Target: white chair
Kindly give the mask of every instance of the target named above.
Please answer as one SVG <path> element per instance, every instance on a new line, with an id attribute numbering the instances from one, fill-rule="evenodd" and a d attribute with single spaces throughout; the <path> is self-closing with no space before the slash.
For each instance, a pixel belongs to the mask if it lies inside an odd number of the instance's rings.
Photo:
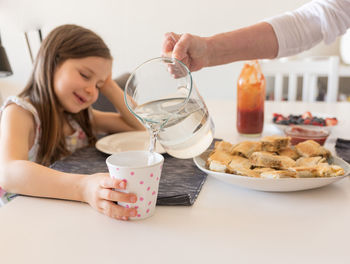
<path id="1" fill-rule="evenodd" d="M 338 94 L 339 72 L 339 56 L 329 56 L 327 57 L 311 57 L 303 59 L 287 59 L 285 58 L 273 60 L 262 60 L 261 65 L 262 71 L 265 77 L 274 77 L 274 100 L 281 102 L 283 94 L 283 77 L 288 76 L 288 101 L 296 101 L 297 97 L 297 79 L 300 75 L 303 79 L 302 86 L 302 101 L 308 102 L 312 102 L 316 101 L 318 90 L 317 83 L 318 77 L 328 77 L 327 87 L 326 102 L 336 102 Z"/>

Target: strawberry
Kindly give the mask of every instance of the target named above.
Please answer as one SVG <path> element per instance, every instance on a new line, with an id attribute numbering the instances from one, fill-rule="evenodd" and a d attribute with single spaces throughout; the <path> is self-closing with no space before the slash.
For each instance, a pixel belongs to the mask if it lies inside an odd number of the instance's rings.
<path id="1" fill-rule="evenodd" d="M 308 111 L 306 112 L 302 115 L 303 120 L 304 119 L 310 118 L 311 119 L 312 118 L 312 114 Z"/>
<path id="2" fill-rule="evenodd" d="M 321 126 L 323 125 L 319 122 L 317 121 L 313 121 L 312 120 L 311 125 L 317 126 Z"/>
<path id="3" fill-rule="evenodd" d="M 311 123 L 311 119 L 310 118 L 306 118 L 306 120 L 305 118 L 303 124 L 306 125 L 310 125 Z"/>
<path id="4" fill-rule="evenodd" d="M 281 115 L 277 117 L 276 122 L 277 122 L 281 121 L 285 119 L 282 115 Z"/>
<path id="5" fill-rule="evenodd" d="M 338 122 L 336 118 L 326 118 L 325 120 L 326 126 L 333 126 L 337 125 Z"/>

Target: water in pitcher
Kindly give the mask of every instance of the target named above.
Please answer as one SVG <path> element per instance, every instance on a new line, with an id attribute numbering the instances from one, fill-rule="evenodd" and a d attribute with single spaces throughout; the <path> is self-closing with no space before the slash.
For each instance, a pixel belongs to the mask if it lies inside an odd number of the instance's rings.
<path id="1" fill-rule="evenodd" d="M 190 100 L 184 105 L 185 99 L 183 98 L 172 98 L 149 102 L 135 108 L 135 113 L 141 117 L 151 131 L 154 137 L 156 137 L 166 151 L 171 155 L 175 157 L 184 159 L 191 158 L 200 154 L 206 150 L 212 142 L 214 133 L 214 127 L 208 113 L 207 109 L 199 106 L 194 100 Z M 179 111 L 178 105 L 184 104 L 183 108 Z"/>

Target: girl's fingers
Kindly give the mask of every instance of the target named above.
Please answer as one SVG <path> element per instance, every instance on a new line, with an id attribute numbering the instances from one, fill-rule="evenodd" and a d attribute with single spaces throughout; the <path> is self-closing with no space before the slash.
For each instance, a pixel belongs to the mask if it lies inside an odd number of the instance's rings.
<path id="1" fill-rule="evenodd" d="M 122 189 L 122 190 L 126 188 L 127 181 L 126 180 L 116 179 L 109 177 L 109 174 L 108 177 L 107 177 L 102 180 L 101 179 L 100 186 L 103 188 L 111 188 Z"/>
<path id="2" fill-rule="evenodd" d="M 135 194 L 129 193 L 124 193 L 112 190 L 113 189 L 104 188 L 99 191 L 99 196 L 101 199 L 118 202 L 118 201 L 121 202 L 134 203 L 137 201 L 137 197 Z"/>
<path id="3" fill-rule="evenodd" d="M 110 201 L 105 200 L 101 200 L 100 205 L 99 203 L 100 212 L 112 218 L 114 218 L 120 220 L 128 220 L 130 216 L 131 217 L 135 217 L 137 214 L 137 209 L 133 208 L 125 208 Z"/>

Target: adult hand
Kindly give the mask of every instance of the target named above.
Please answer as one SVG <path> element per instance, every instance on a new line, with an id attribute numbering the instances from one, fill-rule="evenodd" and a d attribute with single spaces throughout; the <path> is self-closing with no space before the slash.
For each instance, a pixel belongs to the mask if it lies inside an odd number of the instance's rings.
<path id="1" fill-rule="evenodd" d="M 193 35 L 187 33 L 182 35 L 171 32 L 165 34 L 162 50 L 162 55 L 175 58 L 183 62 L 188 67 L 190 71 L 197 71 L 204 67 L 209 66 L 209 51 L 207 42 L 206 38 Z"/>
<path id="2" fill-rule="evenodd" d="M 123 202 L 134 203 L 138 200 L 135 194 L 127 193 L 120 192 L 113 189 L 125 190 L 127 182 L 123 180 L 115 179 L 111 178 L 108 173 L 97 173 L 87 176 L 84 183 L 83 193 L 84 201 L 88 203 L 92 207 L 98 211 L 110 217 L 120 220 L 127 220 L 131 217 L 135 217 L 137 214 L 137 209 L 133 208 L 126 208 L 116 204 L 113 202 Z"/>

